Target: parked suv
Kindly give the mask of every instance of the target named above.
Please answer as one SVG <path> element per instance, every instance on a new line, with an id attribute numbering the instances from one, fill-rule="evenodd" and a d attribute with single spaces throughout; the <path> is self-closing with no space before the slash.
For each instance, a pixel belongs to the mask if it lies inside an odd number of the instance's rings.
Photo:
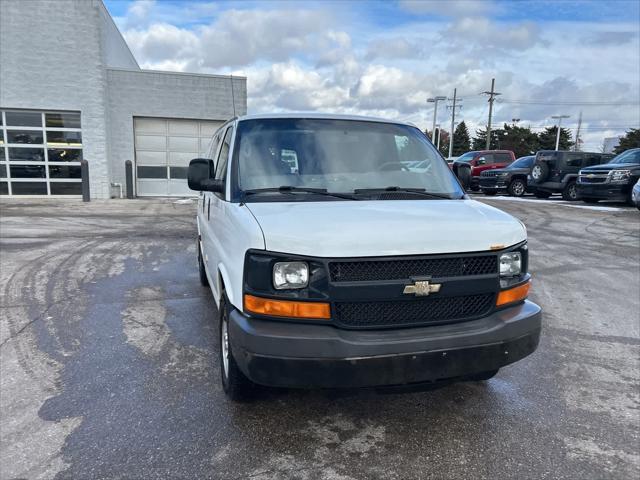
<path id="1" fill-rule="evenodd" d="M 607 154 L 588 152 L 554 151 L 545 150 L 537 152 L 535 161 L 528 179 L 530 186 L 537 197 L 546 198 L 553 193 L 561 193 L 564 200 L 574 201 L 578 199 L 578 194 L 576 184 L 579 172 L 582 168 L 607 162 L 613 155 Z"/>
<path id="2" fill-rule="evenodd" d="M 512 151 L 504 150 L 483 150 L 481 151 L 474 151 L 468 152 L 456 159 L 453 163 L 453 170 L 461 181 L 466 189 L 468 187 L 474 191 L 479 191 L 479 182 L 480 176 L 483 171 L 507 167 L 515 160 L 515 156 Z"/>
<path id="3" fill-rule="evenodd" d="M 358 387 L 430 384 L 443 380 L 483 380 L 492 377 L 500 368 L 532 353 L 539 343 L 541 308 L 527 300 L 530 284 L 526 230 L 521 222 L 506 213 L 468 198 L 445 162 L 421 130 L 407 124 L 361 117 L 287 114 L 245 116 L 228 121 L 215 133 L 207 158 L 191 160 L 188 173 L 188 187 L 200 192 L 197 210 L 199 280 L 211 288 L 219 313 L 220 365 L 223 389 L 233 400 L 249 396 L 254 384 L 289 387 Z M 414 161 L 428 164 L 416 171 L 405 166 Z"/>
<path id="4" fill-rule="evenodd" d="M 580 170 L 577 185 L 577 191 L 580 198 L 587 203 L 594 203 L 602 199 L 609 200 L 625 201 L 633 205 L 632 194 L 633 187 L 640 177 L 640 148 L 627 150 L 620 154 L 608 163 L 589 167 Z"/>
<path id="5" fill-rule="evenodd" d="M 523 196 L 527 191 L 527 177 L 530 172 L 536 156 L 525 156 L 518 159 L 506 168 L 489 170 L 483 171 L 480 177 L 480 188 L 485 195 L 495 195 L 498 191 L 505 190 L 512 196 L 517 197 Z"/>

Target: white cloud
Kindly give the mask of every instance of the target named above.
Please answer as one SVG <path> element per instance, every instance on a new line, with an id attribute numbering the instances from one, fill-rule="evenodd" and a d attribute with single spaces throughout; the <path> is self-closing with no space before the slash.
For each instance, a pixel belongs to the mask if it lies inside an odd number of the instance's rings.
<path id="1" fill-rule="evenodd" d="M 401 0 L 399 3 L 400 7 L 411 13 L 420 14 L 428 14 L 459 17 L 464 16 L 466 17 L 480 15 L 492 11 L 496 11 L 498 7 L 494 2 L 488 0 L 484 1 L 476 0 Z"/>
<path id="2" fill-rule="evenodd" d="M 169 3 L 137 3 L 129 9 L 132 21 L 123 18 L 121 24 L 135 25 L 124 33 L 141 65 L 150 68 L 211 73 L 233 73 L 247 76 L 249 112 L 317 110 L 400 118 L 430 128 L 433 110 L 425 98 L 436 95 L 450 95 L 456 87 L 464 105 L 457 118 L 466 121 L 472 132 L 487 121 L 487 98 L 478 94 L 488 89 L 493 77 L 502 99 L 556 102 L 579 100 L 591 102 L 637 100 L 640 87 L 640 74 L 638 25 L 632 22 L 531 22 L 496 20 L 482 16 L 486 2 L 469 3 L 461 2 L 427 2 L 411 5 L 405 2 L 402 6 L 417 13 L 441 15 L 436 20 L 416 15 L 410 23 L 399 23 L 389 27 L 370 24 L 358 14 L 315 7 L 294 8 L 297 4 L 259 4 L 240 10 L 225 10 L 217 4 L 186 4 L 179 19 L 194 18 L 196 9 L 211 15 L 206 22 L 193 25 L 170 21 Z M 584 115 L 585 139 L 593 143 L 599 134 L 623 133 L 624 126 L 640 124 L 640 111 L 637 106 L 577 105 L 540 105 L 521 103 L 495 103 L 495 123 L 521 118 L 521 123 L 539 127 L 553 124 L 549 117 L 558 113 L 571 114 L 566 125 L 574 127 L 581 108 Z M 449 110 L 441 106 L 438 122 L 448 125 Z"/>

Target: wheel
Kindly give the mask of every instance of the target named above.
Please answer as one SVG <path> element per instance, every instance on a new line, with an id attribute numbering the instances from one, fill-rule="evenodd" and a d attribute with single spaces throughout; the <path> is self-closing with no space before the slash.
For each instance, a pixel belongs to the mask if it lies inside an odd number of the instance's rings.
<path id="1" fill-rule="evenodd" d="M 590 204 L 594 204 L 599 202 L 599 199 L 595 198 L 582 198 L 582 200 L 586 203 Z"/>
<path id="2" fill-rule="evenodd" d="M 497 194 L 497 190 L 493 189 L 490 190 L 486 189 L 482 191 L 484 194 L 489 196 L 493 196 Z"/>
<path id="3" fill-rule="evenodd" d="M 570 181 L 565 187 L 562 192 L 562 198 L 565 200 L 570 201 L 574 201 L 578 200 L 578 196 L 577 189 L 575 181 Z"/>
<path id="4" fill-rule="evenodd" d="M 480 191 L 480 187 L 477 185 L 471 185 L 471 191 L 474 192 L 478 192 Z"/>
<path id="5" fill-rule="evenodd" d="M 239 368 L 235 360 L 231 347 L 229 327 L 229 314 L 233 307 L 229 303 L 224 292 L 220 301 L 219 313 L 219 334 L 220 344 L 219 355 L 222 385 L 225 393 L 232 401 L 245 401 L 250 399 L 254 390 L 255 384 L 246 377 Z"/>
<path id="6" fill-rule="evenodd" d="M 485 381 L 490 379 L 494 377 L 499 371 L 499 369 L 495 369 L 495 370 L 486 371 L 471 375 L 468 378 L 468 380 L 473 381 Z"/>
<path id="7" fill-rule="evenodd" d="M 196 247 L 198 254 L 198 259 L 199 279 L 202 286 L 209 286 L 208 278 L 207 277 L 203 258 L 200 246 L 200 242 L 198 239 Z"/>
<path id="8" fill-rule="evenodd" d="M 534 193 L 535 197 L 538 198 L 543 199 L 547 199 L 551 196 L 551 192 L 541 191 L 536 190 Z"/>
<path id="9" fill-rule="evenodd" d="M 512 196 L 517 197 L 521 197 L 525 194 L 526 190 L 526 186 L 525 182 L 521 179 L 515 179 L 510 182 L 507 189 L 508 193 Z"/>
<path id="10" fill-rule="evenodd" d="M 542 183 L 547 177 L 549 172 L 549 168 L 547 164 L 543 162 L 537 163 L 533 166 L 531 173 L 532 178 L 534 183 Z"/>

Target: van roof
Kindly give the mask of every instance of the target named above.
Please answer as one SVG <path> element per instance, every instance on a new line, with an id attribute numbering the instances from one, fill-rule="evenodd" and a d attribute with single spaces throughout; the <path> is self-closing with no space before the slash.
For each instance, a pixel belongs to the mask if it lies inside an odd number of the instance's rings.
<path id="1" fill-rule="evenodd" d="M 236 119 L 240 121 L 262 119 L 324 119 L 345 120 L 366 121 L 370 122 L 387 123 L 411 126 L 418 128 L 413 123 L 395 120 L 364 116 L 352 115 L 306 112 L 301 112 L 299 113 L 281 113 L 255 114 L 240 116 Z"/>

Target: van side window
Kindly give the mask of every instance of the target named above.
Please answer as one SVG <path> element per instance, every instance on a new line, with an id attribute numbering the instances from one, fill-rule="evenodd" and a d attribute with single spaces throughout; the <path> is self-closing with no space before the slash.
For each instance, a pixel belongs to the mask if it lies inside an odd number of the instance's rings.
<path id="1" fill-rule="evenodd" d="M 230 145 L 232 131 L 232 127 L 229 127 L 226 131 L 218 157 L 216 164 L 215 179 L 219 179 L 224 180 L 226 177 L 228 160 Z"/>

